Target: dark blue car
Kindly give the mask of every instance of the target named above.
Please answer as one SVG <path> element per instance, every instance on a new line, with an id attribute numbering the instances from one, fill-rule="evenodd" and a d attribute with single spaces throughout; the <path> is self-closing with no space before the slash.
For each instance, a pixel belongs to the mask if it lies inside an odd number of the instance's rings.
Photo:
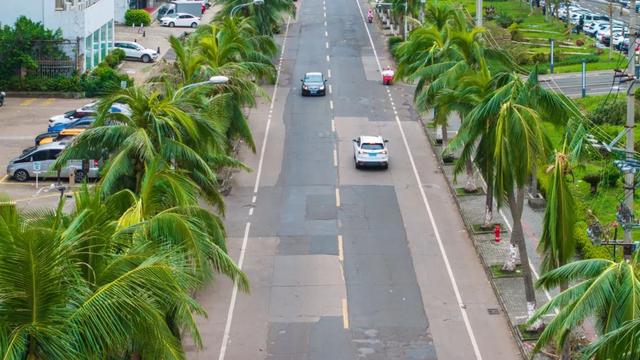
<path id="1" fill-rule="evenodd" d="M 65 129 L 69 128 L 84 127 L 88 127 L 92 125 L 96 118 L 92 116 L 87 116 L 68 123 L 59 123 L 53 126 L 48 126 L 48 132 L 59 132 Z"/>

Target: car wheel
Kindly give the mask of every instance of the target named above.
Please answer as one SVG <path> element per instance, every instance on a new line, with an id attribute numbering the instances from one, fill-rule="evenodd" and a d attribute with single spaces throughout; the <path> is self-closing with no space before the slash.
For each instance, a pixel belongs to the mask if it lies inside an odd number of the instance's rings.
<path id="1" fill-rule="evenodd" d="M 191 28 L 195 28 L 199 25 L 195 22 L 194 22 L 191 24 Z"/>
<path id="2" fill-rule="evenodd" d="M 81 170 L 76 170 L 75 173 L 75 181 L 78 182 L 83 182 L 84 180 L 85 175 L 83 171 Z"/>
<path id="3" fill-rule="evenodd" d="M 16 180 L 20 182 L 24 182 L 28 180 L 29 179 L 29 175 L 27 171 L 22 169 L 21 169 L 14 171 L 13 178 Z"/>
<path id="4" fill-rule="evenodd" d="M 167 25 L 172 28 L 175 27 L 175 23 L 173 22 L 171 22 Z"/>
<path id="5" fill-rule="evenodd" d="M 149 63 L 151 60 L 150 56 L 145 54 L 145 55 L 142 56 L 141 59 L 143 63 Z"/>
<path id="6" fill-rule="evenodd" d="M 382 166 L 382 169 L 386 170 L 387 168 L 388 170 L 389 165 L 388 163 L 384 163 Z"/>

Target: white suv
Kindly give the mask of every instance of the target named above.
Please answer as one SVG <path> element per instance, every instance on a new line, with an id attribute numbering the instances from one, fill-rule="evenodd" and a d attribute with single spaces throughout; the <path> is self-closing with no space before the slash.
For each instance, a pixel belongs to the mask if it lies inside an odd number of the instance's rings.
<path id="1" fill-rule="evenodd" d="M 361 166 L 373 165 L 371 166 L 380 166 L 385 169 L 388 168 L 389 160 L 389 152 L 386 144 L 388 141 L 379 136 L 364 136 L 364 135 L 352 140 L 353 146 L 355 166 L 358 170 Z"/>
<path id="2" fill-rule="evenodd" d="M 133 58 L 138 59 L 145 63 L 149 62 L 154 61 L 158 58 L 158 53 L 154 50 L 146 48 L 139 44 L 135 42 L 129 41 L 115 41 L 115 47 L 124 51 L 127 58 Z"/>

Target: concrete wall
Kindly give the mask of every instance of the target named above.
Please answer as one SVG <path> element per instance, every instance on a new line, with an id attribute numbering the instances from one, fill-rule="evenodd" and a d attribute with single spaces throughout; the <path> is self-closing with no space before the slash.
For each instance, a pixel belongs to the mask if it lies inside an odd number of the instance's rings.
<path id="1" fill-rule="evenodd" d="M 77 37 L 83 37 L 91 33 L 114 17 L 115 11 L 115 0 L 101 0 L 89 7 L 83 10 L 55 10 L 55 0 L 1 0 L 4 10 L 0 12 L 0 24 L 5 25 L 13 25 L 18 17 L 23 15 L 34 21 L 43 23 L 46 28 L 53 29 L 61 29 L 63 33 L 63 37 L 69 39 L 73 39 Z"/>

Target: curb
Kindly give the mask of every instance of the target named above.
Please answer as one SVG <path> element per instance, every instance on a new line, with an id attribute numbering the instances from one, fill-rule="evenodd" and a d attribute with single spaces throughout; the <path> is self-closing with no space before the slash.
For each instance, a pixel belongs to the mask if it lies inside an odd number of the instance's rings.
<path id="1" fill-rule="evenodd" d="M 78 99 L 86 97 L 84 92 L 62 92 L 48 91 L 44 92 L 32 91 L 6 91 L 7 97 L 22 98 L 51 98 L 74 99 Z"/>

